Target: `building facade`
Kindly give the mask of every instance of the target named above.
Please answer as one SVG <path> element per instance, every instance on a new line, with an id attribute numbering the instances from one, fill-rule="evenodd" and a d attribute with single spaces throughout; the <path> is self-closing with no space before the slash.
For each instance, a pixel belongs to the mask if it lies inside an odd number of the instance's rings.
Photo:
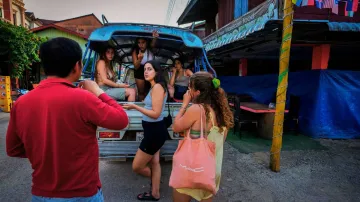
<path id="1" fill-rule="evenodd" d="M 60 21 L 53 22 L 54 25 L 65 28 L 70 31 L 78 33 L 85 36 L 89 37 L 93 30 L 94 30 L 102 26 L 102 24 L 100 20 L 93 14 L 88 14 L 90 15 L 86 15 L 68 19 Z"/>
<path id="2" fill-rule="evenodd" d="M 360 133 L 360 123 L 358 113 L 360 105 L 356 96 L 360 91 L 360 70 L 358 57 L 360 30 L 360 13 L 358 9 L 358 0 L 292 0 L 294 11 L 292 33 L 283 36 L 283 30 L 290 27 L 283 27 L 284 7 L 282 0 L 191 0 L 178 21 L 179 24 L 189 23 L 206 20 L 206 36 L 203 40 L 206 51 L 211 64 L 217 72 L 223 88 L 228 94 L 235 96 L 243 103 L 248 101 L 263 104 L 263 109 L 271 109 L 270 104 L 284 104 L 289 111 L 285 116 L 285 122 L 280 121 L 274 122 L 275 116 L 283 112 L 278 110 L 268 119 L 262 119 L 259 123 L 264 125 L 258 127 L 259 135 L 268 138 L 272 138 L 273 132 L 276 136 L 284 132 L 275 131 L 279 128 L 292 127 L 295 131 L 299 130 L 303 134 L 316 138 L 337 138 L 341 139 L 358 138 Z M 281 42 L 291 40 L 291 47 L 281 47 Z M 242 113 L 240 120 L 253 120 L 247 117 Z M 290 61 L 282 54 L 290 51 Z M 279 65 L 285 66 L 279 73 Z M 266 136 L 260 134 L 265 131 L 269 131 Z M 266 122 L 269 127 L 264 126 Z"/>
<path id="3" fill-rule="evenodd" d="M 11 23 L 17 26 L 24 26 L 25 28 L 25 5 L 23 1 L 24 0 L 0 0 L 0 19 Z"/>
<path id="4" fill-rule="evenodd" d="M 87 36 L 79 34 L 79 33 L 68 30 L 63 28 L 59 26 L 53 25 L 49 25 L 40 27 L 34 29 L 33 32 L 40 37 L 46 38 L 50 39 L 58 37 L 63 37 L 71 39 L 77 42 L 81 47 L 84 53 L 86 47 L 85 46 L 86 42 L 87 44 Z"/>
<path id="5" fill-rule="evenodd" d="M 205 21 L 205 31 L 204 44 L 210 60 L 220 66 L 219 71 L 227 75 L 252 75 L 278 73 L 279 63 L 279 54 L 282 37 L 283 1 L 277 0 L 191 0 L 178 20 L 178 25 L 201 21 Z M 291 52 L 290 71 L 296 71 L 316 69 L 323 69 L 340 67 L 352 70 L 356 68 L 356 50 L 359 48 L 355 39 L 360 36 L 360 13 L 357 8 L 358 1 L 347 1 L 319 0 L 309 1 L 305 0 L 294 6 L 294 23 Z M 228 68 L 220 68 L 225 66 Z"/>
<path id="6" fill-rule="evenodd" d="M 42 22 L 36 18 L 33 12 L 25 12 L 25 27 L 28 29 L 32 29 L 42 26 Z"/>
<path id="7" fill-rule="evenodd" d="M 86 15 L 64 20 L 58 21 L 49 20 L 43 19 L 36 19 L 43 24 L 42 26 L 33 28 L 31 30 L 32 32 L 41 37 L 50 39 L 58 37 L 63 37 L 71 39 L 77 42 L 80 46 L 84 54 L 86 49 L 86 45 L 88 38 L 94 29 L 101 28 L 102 24 L 94 14 Z M 38 72 L 33 73 L 38 76 L 36 76 L 36 81 L 39 81 L 45 78 L 44 74 L 43 69 L 38 66 L 37 68 L 33 68 Z"/>
<path id="8" fill-rule="evenodd" d="M 186 28 L 191 29 L 194 34 L 195 34 L 202 39 L 206 36 L 205 27 L 205 23 L 207 22 L 203 21 L 201 22 L 194 23 L 191 25 L 184 28 Z"/>
<path id="9" fill-rule="evenodd" d="M 94 14 L 85 15 L 73 18 L 59 21 L 55 21 L 40 19 L 39 20 L 43 25 L 43 26 L 32 28 L 31 31 L 41 37 L 49 38 L 49 39 L 57 37 L 65 37 L 77 41 L 83 50 L 85 52 L 85 46 L 86 42 L 92 31 L 102 26 L 102 24 Z"/>
<path id="10" fill-rule="evenodd" d="M 38 20 L 32 12 L 26 12 L 25 5 L 23 1 L 24 0 L 0 0 L 0 20 L 2 20 L 8 22 L 17 26 L 22 26 L 28 29 L 32 29 L 37 27 L 42 26 L 42 22 Z"/>

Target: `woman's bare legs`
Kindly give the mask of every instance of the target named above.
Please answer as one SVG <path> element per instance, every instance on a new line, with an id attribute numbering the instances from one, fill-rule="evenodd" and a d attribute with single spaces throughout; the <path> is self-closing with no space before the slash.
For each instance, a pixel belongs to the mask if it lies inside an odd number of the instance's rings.
<path id="1" fill-rule="evenodd" d="M 152 195 L 156 198 L 160 198 L 160 188 L 161 174 L 160 157 L 160 149 L 154 156 L 152 160 L 151 161 L 151 172 L 152 190 Z"/>
<path id="2" fill-rule="evenodd" d="M 153 156 L 148 154 L 147 154 L 139 149 L 138 150 L 133 161 L 132 167 L 134 172 L 138 174 L 144 175 L 145 176 L 150 177 L 151 174 L 150 169 L 148 165 L 148 163 L 152 160 Z"/>
<path id="3" fill-rule="evenodd" d="M 190 202 L 192 198 L 192 197 L 189 196 L 185 194 L 182 194 L 176 191 L 176 189 L 173 189 L 173 202 Z"/>
<path id="4" fill-rule="evenodd" d="M 211 198 L 203 200 L 200 201 L 202 202 L 212 202 L 213 201 L 213 197 L 211 197 Z"/>
<path id="5" fill-rule="evenodd" d="M 142 175 L 142 176 L 150 178 L 151 176 L 151 170 L 149 166 L 147 165 L 146 167 L 141 170 L 139 170 L 135 173 Z"/>
<path id="6" fill-rule="evenodd" d="M 184 194 L 180 193 L 174 189 L 173 190 L 173 202 L 190 202 L 192 198 L 191 196 Z M 213 197 L 212 197 L 208 199 L 201 200 L 201 202 L 211 202 L 213 201 Z"/>
<path id="7" fill-rule="evenodd" d="M 156 198 L 160 198 L 160 187 L 161 169 L 160 165 L 159 150 L 154 156 L 147 154 L 139 149 L 138 150 L 132 165 L 133 169 L 134 172 L 144 176 L 147 177 L 151 177 L 152 187 L 152 196 Z M 151 165 L 151 169 L 149 168 L 148 163 L 152 164 Z"/>
<path id="8" fill-rule="evenodd" d="M 145 80 L 137 79 L 135 79 L 138 91 L 138 97 L 139 101 L 143 101 L 145 97 Z"/>
<path id="9" fill-rule="evenodd" d="M 125 91 L 126 96 L 125 94 L 126 98 L 127 96 L 127 101 L 131 102 L 135 102 L 136 96 L 136 92 L 134 88 L 126 88 Z"/>

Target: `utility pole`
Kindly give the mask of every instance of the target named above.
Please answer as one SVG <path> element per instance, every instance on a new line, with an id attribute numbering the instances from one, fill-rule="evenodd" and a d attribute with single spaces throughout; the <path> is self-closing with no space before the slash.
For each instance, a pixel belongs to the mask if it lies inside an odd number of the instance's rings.
<path id="1" fill-rule="evenodd" d="M 282 41 L 280 53 L 279 65 L 279 71 L 277 92 L 276 103 L 276 111 L 274 121 L 273 134 L 272 145 L 270 153 L 270 168 L 272 171 L 279 172 L 280 170 L 280 156 L 282 144 L 283 126 L 284 120 L 284 116 L 286 100 L 286 95 L 288 83 L 288 70 L 290 58 L 290 52 L 292 36 L 293 24 L 293 7 L 292 0 L 284 0 L 283 7 L 283 24 Z"/>

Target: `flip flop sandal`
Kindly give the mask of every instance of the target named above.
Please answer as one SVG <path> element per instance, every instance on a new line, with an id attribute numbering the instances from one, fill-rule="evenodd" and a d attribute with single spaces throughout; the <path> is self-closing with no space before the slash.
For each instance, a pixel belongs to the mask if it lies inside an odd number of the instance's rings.
<path id="1" fill-rule="evenodd" d="M 148 193 L 146 192 L 143 193 L 138 195 L 137 198 L 138 200 L 143 201 L 159 201 L 160 199 L 160 198 L 158 199 L 154 197 L 153 197 L 151 192 Z"/>

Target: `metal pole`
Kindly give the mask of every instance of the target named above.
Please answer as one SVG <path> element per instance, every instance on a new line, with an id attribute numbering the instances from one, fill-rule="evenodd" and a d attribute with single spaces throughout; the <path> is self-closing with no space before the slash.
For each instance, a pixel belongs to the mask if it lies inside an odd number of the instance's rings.
<path id="1" fill-rule="evenodd" d="M 206 52 L 204 48 L 203 49 L 203 54 L 206 62 L 209 67 L 212 71 L 213 73 L 215 78 L 217 78 L 217 73 L 216 72 L 212 67 L 208 60 Z"/>
<path id="2" fill-rule="evenodd" d="M 89 41 L 86 46 L 86 47 L 82 60 L 85 60 L 87 54 L 90 46 L 90 41 Z"/>
<path id="3" fill-rule="evenodd" d="M 96 52 L 94 55 L 92 67 L 91 72 L 91 80 L 94 80 L 95 72 L 96 65 L 98 57 L 98 55 Z"/>
<path id="4" fill-rule="evenodd" d="M 83 69 L 82 73 L 85 73 L 86 71 L 86 69 L 91 58 L 91 56 L 93 52 L 93 50 L 90 50 L 90 52 L 88 56 L 88 59 L 86 61 L 84 67 L 83 65 Z"/>

